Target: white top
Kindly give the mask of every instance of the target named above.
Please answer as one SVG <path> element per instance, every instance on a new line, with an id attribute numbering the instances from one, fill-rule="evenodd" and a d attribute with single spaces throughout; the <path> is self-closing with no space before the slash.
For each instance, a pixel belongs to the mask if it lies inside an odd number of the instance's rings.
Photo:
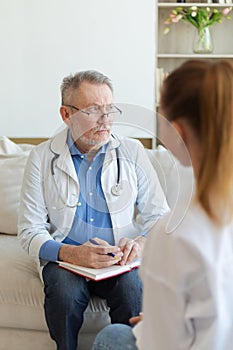
<path id="1" fill-rule="evenodd" d="M 153 234 L 149 235 L 145 249 L 145 254 L 140 270 L 144 285 L 143 308 L 143 321 L 134 328 L 139 350 L 227 350 L 233 350 L 233 224 L 222 228 L 217 228 L 198 205 L 193 200 L 185 216 L 178 226 L 176 215 L 164 217 L 152 230 Z M 178 213 L 182 212 L 179 207 Z"/>

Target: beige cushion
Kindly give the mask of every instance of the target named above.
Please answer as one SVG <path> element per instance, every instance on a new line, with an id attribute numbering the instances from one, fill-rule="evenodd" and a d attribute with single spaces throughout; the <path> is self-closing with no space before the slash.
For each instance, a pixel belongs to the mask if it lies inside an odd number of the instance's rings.
<path id="1" fill-rule="evenodd" d="M 152 164 L 156 170 L 162 187 L 164 191 L 168 204 L 171 210 L 172 225 L 167 225 L 166 230 L 167 233 L 172 233 L 184 218 L 185 214 L 188 209 L 195 192 L 195 181 L 192 167 L 186 167 L 181 164 L 168 150 L 161 146 L 154 150 L 148 150 L 147 152 Z M 175 216 L 172 215 L 176 212 Z"/>
<path id="2" fill-rule="evenodd" d="M 192 167 L 186 167 L 181 164 L 169 151 L 162 146 L 159 146 L 155 149 L 151 150 L 147 149 L 146 151 L 151 162 L 156 171 L 170 208 L 174 207 L 180 198 L 185 196 L 187 204 L 188 204 L 193 194 L 194 188 L 194 178 L 193 171 Z"/>
<path id="3" fill-rule="evenodd" d="M 0 251 L 1 255 L 0 266 L 0 323 L 1 327 L 33 329 L 40 330 L 46 329 L 46 326 L 43 313 L 43 286 L 38 274 L 36 264 L 22 249 L 16 236 L 0 234 Z"/>
<path id="4" fill-rule="evenodd" d="M 24 145 L 20 146 L 11 141 L 6 137 L 2 136 L 4 137 L 0 137 L 0 196 L 1 200 L 0 205 L 0 232 L 10 234 L 17 234 L 17 219 L 22 182 L 25 165 L 30 151 L 33 146 L 31 145 Z"/>
<path id="5" fill-rule="evenodd" d="M 43 331 L 47 331 L 47 327 L 45 321 L 43 304 L 44 300 L 43 285 L 39 277 L 36 265 L 32 258 L 27 255 L 20 246 L 17 236 L 0 234 L 0 320 L 0 327 Z M 97 333 L 99 330 L 110 322 L 108 311 L 105 300 L 97 297 L 93 297 L 90 302 L 88 307 L 84 315 L 84 324 L 80 333 Z"/>

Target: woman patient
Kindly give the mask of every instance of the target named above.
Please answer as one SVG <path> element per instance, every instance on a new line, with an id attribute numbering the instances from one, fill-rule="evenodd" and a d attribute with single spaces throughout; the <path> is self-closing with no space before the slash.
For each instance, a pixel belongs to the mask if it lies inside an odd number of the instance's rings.
<path id="1" fill-rule="evenodd" d="M 137 349 L 142 350 L 232 350 L 233 338 L 233 63 L 225 60 L 213 63 L 202 61 L 188 61 L 172 72 L 164 82 L 161 94 L 160 111 L 166 121 L 161 117 L 161 129 L 163 142 L 182 162 L 186 162 L 184 155 L 187 150 L 191 159 L 196 181 L 196 189 L 189 206 L 182 207 L 182 199 L 171 212 L 152 228 L 157 234 L 149 234 L 140 271 L 144 286 L 143 307 L 143 316 L 133 319 L 131 323 L 138 323 L 133 327 L 117 324 L 108 326 L 97 335 L 92 350 L 106 349 L 111 350 Z M 175 143 L 167 129 L 175 129 L 179 136 Z M 186 149 L 181 155 L 182 142 Z M 183 216 L 179 216 L 182 208 Z"/>

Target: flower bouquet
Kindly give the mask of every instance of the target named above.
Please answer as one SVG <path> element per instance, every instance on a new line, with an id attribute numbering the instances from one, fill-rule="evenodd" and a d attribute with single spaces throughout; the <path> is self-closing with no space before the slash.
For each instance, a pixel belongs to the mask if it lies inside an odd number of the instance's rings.
<path id="1" fill-rule="evenodd" d="M 194 52 L 200 53 L 212 51 L 212 45 L 209 31 L 209 27 L 216 23 L 221 23 L 222 18 L 230 19 L 229 13 L 230 13 L 233 7 L 227 7 L 220 10 L 215 8 L 203 7 L 192 6 L 190 7 L 178 7 L 172 10 L 169 16 L 165 22 L 166 26 L 164 30 L 164 34 L 169 33 L 171 24 L 179 23 L 181 21 L 192 24 L 197 30 L 197 39 L 196 46 L 194 46 Z"/>

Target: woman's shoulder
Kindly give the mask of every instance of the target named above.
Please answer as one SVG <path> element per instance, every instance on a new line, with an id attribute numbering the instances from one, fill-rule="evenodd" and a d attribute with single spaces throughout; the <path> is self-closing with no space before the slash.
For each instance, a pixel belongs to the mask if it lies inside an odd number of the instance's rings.
<path id="1" fill-rule="evenodd" d="M 182 243 L 188 245 L 194 245 L 202 247 L 205 241 L 213 240 L 215 236 L 220 234 L 222 229 L 215 225 L 213 221 L 209 218 L 205 212 L 196 201 L 195 198 L 191 198 L 189 203 L 178 203 L 168 215 L 160 220 L 151 230 L 151 241 L 154 241 L 154 244 L 159 244 L 159 241 L 167 241 L 171 244 L 176 245 Z"/>
<path id="2" fill-rule="evenodd" d="M 223 260 L 230 254 L 229 247 L 232 247 L 233 241 L 233 224 L 221 228 L 213 223 L 213 222 L 206 214 L 199 204 L 193 200 L 183 217 L 179 218 L 179 221 L 175 220 L 171 213 L 165 217 L 150 231 L 146 245 L 144 263 L 148 268 L 154 270 L 151 265 L 158 267 L 158 271 L 156 273 L 164 275 L 172 273 L 175 277 L 179 275 L 179 270 L 182 275 L 185 271 L 189 274 L 191 271 L 196 273 L 210 268 L 216 264 L 218 259 Z"/>

